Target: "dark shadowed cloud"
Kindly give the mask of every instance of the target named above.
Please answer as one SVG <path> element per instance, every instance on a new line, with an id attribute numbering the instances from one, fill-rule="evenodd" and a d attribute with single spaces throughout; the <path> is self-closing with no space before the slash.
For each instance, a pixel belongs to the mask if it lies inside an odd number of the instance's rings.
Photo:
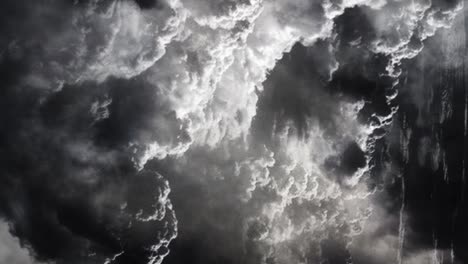
<path id="1" fill-rule="evenodd" d="M 429 259 L 442 263 L 466 261 L 465 193 L 466 125 L 465 49 L 465 27 L 459 1 L 400 1 L 368 0 L 343 1 L 181 0 L 57 0 L 19 1 L 5 0 L 0 5 L 0 261 L 16 264 L 37 263 L 173 264 L 184 263 L 332 263 L 424 263 Z"/>

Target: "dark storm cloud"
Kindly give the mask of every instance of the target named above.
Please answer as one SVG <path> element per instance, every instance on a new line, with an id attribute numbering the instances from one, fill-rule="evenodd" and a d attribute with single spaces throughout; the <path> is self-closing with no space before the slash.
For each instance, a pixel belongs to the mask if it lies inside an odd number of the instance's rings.
<path id="1" fill-rule="evenodd" d="M 159 263 L 168 252 L 167 246 L 176 235 L 176 219 L 168 196 L 170 189 L 163 177 L 155 172 L 137 171 L 132 153 L 139 151 L 138 146 L 156 138 L 162 142 L 177 136 L 178 125 L 172 112 L 163 109 L 154 91 L 139 79 L 126 79 L 112 78 L 104 82 L 75 82 L 86 74 L 81 64 L 93 65 L 92 56 L 100 56 L 102 49 L 108 47 L 109 34 L 113 33 L 102 28 L 88 35 L 85 27 L 96 29 L 101 12 L 108 12 L 113 1 L 100 1 L 95 10 L 98 21 L 86 20 L 79 16 L 90 9 L 91 1 L 4 1 L 0 4 L 2 37 L 0 43 L 1 112 L 0 147 L 2 178 L 0 182 L 1 208 L 0 216 L 11 224 L 11 231 L 37 259 L 57 263 L 103 263 L 108 260 L 112 263 Z M 143 8 L 156 7 L 160 10 L 162 6 L 154 1 L 155 6 L 148 6 L 148 2 L 138 2 Z M 158 122 L 166 124 L 155 127 Z M 69 81 L 76 84 L 63 84 Z M 84 36 L 84 43 L 79 39 Z M 99 67 L 94 71 L 99 74 Z"/>
<path id="2" fill-rule="evenodd" d="M 324 90 L 330 73 L 329 72 L 334 63 L 331 59 L 329 48 L 331 44 L 326 42 L 321 42 L 312 47 L 305 47 L 299 43 L 294 46 L 291 51 L 282 58 L 270 74 L 264 85 L 266 89 L 261 95 L 258 105 L 259 109 L 255 118 L 256 122 L 254 125 L 261 126 L 257 129 L 265 133 L 277 132 L 283 129 L 288 121 L 292 121 L 297 129 L 299 135 L 303 136 L 308 129 L 307 124 L 307 119 L 312 118 L 323 127 L 330 126 L 329 131 L 336 130 L 332 121 L 333 115 L 338 113 L 335 105 L 332 100 L 340 100 L 334 98 Z M 275 121 L 279 121 L 276 127 L 277 131 L 272 131 Z"/>
<path id="3" fill-rule="evenodd" d="M 0 44 L 2 50 L 14 50 L 18 56 L 28 56 L 28 64 L 33 70 L 28 78 L 33 81 L 39 82 L 50 90 L 59 89 L 63 83 L 75 83 L 88 80 L 103 81 L 110 76 L 124 77 L 129 78 L 139 74 L 150 66 L 163 55 L 165 42 L 173 37 L 180 14 L 173 9 L 164 1 L 155 2 L 154 7 L 141 10 L 137 4 L 148 5 L 131 1 L 114 1 L 110 0 L 90 1 L 18 1 L 8 1 L 2 2 L 2 39 Z M 163 24 L 172 19 L 174 23 L 163 28 L 155 24 Z M 144 12 L 144 16 L 140 16 L 140 12 Z"/>
<path id="4" fill-rule="evenodd" d="M 58 263 L 101 263 L 119 253 L 112 263 L 147 263 L 151 258 L 155 261 L 167 254 L 167 246 L 176 234 L 176 219 L 167 195 L 170 189 L 165 180 L 157 173 L 136 170 L 127 150 L 129 137 L 137 141 L 144 137 L 139 134 L 151 122 L 147 116 L 139 116 L 141 104 L 148 105 L 148 100 L 155 102 L 154 98 L 141 93 L 136 81 L 125 81 L 111 80 L 102 86 L 91 82 L 76 86 L 64 86 L 62 90 L 53 94 L 24 80 L 31 70 L 26 57 L 18 58 L 14 52 L 7 51 L 2 54 L 0 77 L 2 81 L 1 111 L 0 146 L 2 177 L 0 184 L 1 202 L 1 217 L 11 223 L 12 233 L 20 239 L 21 243 L 31 249 L 34 256 L 43 261 L 53 260 Z M 108 123 L 102 123 L 92 110 L 95 104 L 106 100 L 115 101 L 121 112 L 113 108 L 100 110 L 102 115 L 109 115 Z M 143 96 L 136 97 L 130 93 L 122 93 L 122 86 L 132 85 L 134 91 Z M 120 133 L 113 133 L 113 137 L 107 137 L 109 130 Z M 114 123 L 127 125 L 115 127 Z"/>
<path id="5" fill-rule="evenodd" d="M 140 78 L 129 80 L 111 79 L 104 85 L 109 87 L 108 100 L 112 101 L 107 108 L 110 113 L 108 117 L 96 123 L 97 132 L 96 137 L 99 143 L 113 147 L 125 148 L 129 142 L 144 144 L 152 142 L 160 142 L 169 144 L 176 143 L 176 139 L 182 141 L 187 137 L 183 129 L 177 119 L 174 112 L 168 109 L 166 102 L 160 100 L 155 88 L 147 84 Z"/>
<path id="6" fill-rule="evenodd" d="M 290 263 L 298 261 L 345 263 L 352 258 L 348 245 L 360 230 L 369 213 L 368 188 L 358 180 L 367 169 L 371 149 L 367 143 L 367 123 L 379 127 L 388 124 L 392 109 L 387 100 L 393 79 L 381 77 L 388 71 L 389 61 L 396 65 L 412 51 L 396 33 L 378 19 L 398 10 L 403 12 L 402 19 L 395 18 L 406 35 L 420 31 L 405 23 L 409 17 L 414 24 L 429 31 L 450 24 L 444 23 L 455 5 L 437 1 L 438 16 L 430 18 L 415 16 L 412 8 L 400 1 L 387 6 L 381 1 L 334 2 L 232 1 L 147 1 L 8 1 L 0 3 L 1 62 L 0 135 L 0 216 L 11 224 L 11 231 L 38 260 L 62 263 L 160 263 L 168 253 L 168 246 L 179 230 L 180 235 L 171 246 L 172 253 L 165 261 L 169 263 Z M 416 48 L 423 37 L 415 34 Z M 423 4 L 423 12 L 431 13 Z"/>
<path id="7" fill-rule="evenodd" d="M 264 204 L 275 203 L 283 199 L 276 189 L 268 185 L 264 187 L 253 186 L 252 199 L 246 205 L 239 194 L 243 193 L 246 185 L 240 177 L 250 177 L 246 175 L 232 176 L 236 173 L 232 165 L 253 154 L 242 151 L 241 142 L 233 142 L 226 146 L 208 150 L 193 148 L 187 152 L 182 160 L 171 160 L 167 163 L 153 161 L 154 168 L 168 176 L 173 192 L 186 194 L 172 198 L 179 221 L 179 235 L 172 245 L 172 252 L 167 259 L 167 263 L 181 263 L 189 261 L 196 263 L 216 263 L 220 261 L 230 263 L 260 263 L 264 261 L 275 263 L 286 261 L 289 257 L 277 255 L 266 245 L 258 241 L 271 229 L 266 219 L 252 217 L 262 210 Z M 363 150 L 353 140 L 351 136 L 337 134 L 342 125 L 341 120 L 340 103 L 352 103 L 364 98 L 371 98 L 366 93 L 358 94 L 360 81 L 367 72 L 363 72 L 353 80 L 349 73 L 349 81 L 346 86 L 340 87 L 333 82 L 332 90 L 328 81 L 336 63 L 332 55 L 333 42 L 320 41 L 311 47 L 305 47 L 298 43 L 276 65 L 267 78 L 257 106 L 257 114 L 252 124 L 253 138 L 249 139 L 251 152 L 260 151 L 262 143 L 280 153 L 282 146 L 278 146 L 274 136 L 292 123 L 293 129 L 288 137 L 307 137 L 311 126 L 320 128 L 324 138 L 336 139 L 335 143 L 340 151 L 336 156 L 329 156 L 335 161 L 322 164 L 327 172 L 330 179 L 341 183 L 341 177 L 350 176 L 367 164 Z M 283 247 L 290 247 L 294 259 L 327 260 L 331 263 L 345 263 L 350 256 L 346 246 L 348 239 L 342 236 L 349 232 L 349 226 L 344 226 L 322 243 L 294 238 L 299 241 Z M 301 224 L 303 220 L 326 210 L 338 210 L 334 202 L 308 203 L 299 199 L 292 199 L 292 204 L 286 207 L 284 215 L 294 223 Z M 283 158 L 278 152 L 277 167 L 271 168 L 271 174 L 282 175 Z M 303 242 L 307 248 L 304 252 L 294 247 L 302 247 Z M 352 63 L 346 69 L 353 68 L 357 64 Z M 178 164 L 188 163 L 188 169 Z M 343 24 L 350 23 L 345 20 Z"/>
<path id="8" fill-rule="evenodd" d="M 412 180 L 405 180 L 411 190 L 400 190 L 393 193 L 394 197 L 388 197 L 386 202 L 394 206 L 384 209 L 398 218 L 399 213 L 400 191 L 406 192 L 408 222 L 408 237 L 403 249 L 403 258 L 410 263 L 420 263 L 430 258 L 433 254 L 449 262 L 451 246 L 454 242 L 455 261 L 466 258 L 460 250 L 465 243 L 459 238 L 453 236 L 454 225 L 463 230 L 459 223 L 463 222 L 463 214 L 454 218 L 455 207 L 458 203 L 457 198 L 455 189 L 459 190 L 460 181 L 451 185 L 454 191 L 448 191 L 447 188 L 434 186 L 443 186 L 444 172 L 442 161 L 442 155 L 448 156 L 447 167 L 454 168 L 450 177 L 462 177 L 460 158 L 464 159 L 463 149 L 448 146 L 444 155 L 439 149 L 439 133 L 434 134 L 434 126 L 430 121 L 427 130 L 422 134 L 413 128 L 412 138 L 424 139 L 424 133 L 428 133 L 432 139 L 409 145 L 415 159 L 409 158 L 411 166 L 423 166 L 420 170 L 411 170 L 403 172 Z M 340 67 L 333 75 L 333 79 L 330 86 L 332 93 L 342 94 L 353 98 L 366 100 L 366 105 L 360 113 L 362 120 L 373 120 L 370 116 L 375 113 L 384 116 L 391 114 L 391 104 L 389 105 L 386 97 L 388 90 L 392 89 L 392 78 L 382 78 L 382 73 L 388 62 L 389 57 L 372 55 L 368 50 L 376 37 L 369 29 L 373 26 L 367 21 L 360 8 L 354 8 L 346 11 L 344 15 L 338 18 L 337 25 L 337 31 L 342 32 L 340 41 L 336 47 L 336 60 L 340 63 Z M 449 38 L 446 44 L 441 44 L 434 40 L 437 46 L 433 47 L 428 42 L 428 49 L 431 54 L 428 70 L 426 82 L 432 84 L 440 82 L 441 87 L 440 96 L 432 94 L 430 99 L 437 103 L 427 107 L 437 113 L 434 121 L 434 112 L 426 116 L 435 123 L 451 117 L 452 103 L 446 100 L 455 100 L 455 119 L 449 129 L 445 129 L 450 135 L 454 135 L 453 128 L 457 129 L 458 139 L 449 142 L 463 142 L 464 99 L 463 82 L 459 78 L 463 76 L 459 69 L 451 69 L 453 63 L 457 64 L 457 57 L 466 55 L 459 55 L 449 58 L 449 66 L 436 66 L 434 71 L 433 65 L 440 65 L 443 57 L 447 55 L 446 45 L 450 45 L 459 41 L 466 43 L 455 36 L 456 40 Z M 303 93 L 290 101 L 299 103 L 288 106 L 288 96 L 285 92 L 277 98 L 285 97 L 285 106 L 276 107 L 289 115 L 301 131 L 301 118 L 312 116 L 311 111 L 301 103 L 308 96 Z M 342 153 L 343 160 L 349 161 L 341 170 L 346 171 L 362 163 L 359 159 L 359 151 L 355 152 L 350 147 Z M 398 220 L 381 228 L 388 231 L 393 237 L 391 242 L 385 242 L 386 246 L 393 250 L 398 244 Z M 421 184 L 422 178 L 409 175 L 419 175 L 428 177 L 433 169 L 438 169 L 438 180 Z M 412 106 L 408 106 L 408 113 L 403 122 L 416 123 L 417 119 L 408 116 L 420 115 Z M 444 87 L 452 83 L 457 87 L 461 86 L 461 92 L 453 97 Z M 440 3 L 435 6 L 442 8 L 453 8 L 457 3 Z M 328 164 L 335 164 L 336 171 L 340 171 L 339 161 L 336 157 L 334 163 L 331 158 Z M 360 24 L 365 26 L 353 30 L 353 20 L 360 20 Z M 356 260 L 360 263 L 367 263 L 358 252 Z M 411 86 L 415 80 L 406 80 L 402 87 Z M 430 145 L 418 150 L 417 144 L 429 144 L 426 142 L 434 142 Z M 373 159 L 374 167 L 380 167 L 379 160 Z M 433 199 L 438 200 L 431 208 L 423 205 L 427 203 L 434 204 Z M 375 239 L 384 239 L 385 234 L 378 234 Z M 451 156 L 456 157 L 458 165 L 453 166 L 454 160 Z M 418 67 L 407 66 L 411 69 L 418 72 Z M 378 260 L 378 256 L 374 263 L 382 263 L 383 259 Z M 433 214 L 442 216 L 434 219 Z M 283 85 L 292 81 L 286 79 Z M 451 136 L 444 135 L 446 141 Z M 303 66 L 298 68 L 302 69 L 307 68 Z M 345 157 L 354 157 L 349 160 Z M 269 94 L 267 89 L 264 94 Z M 407 99 L 402 95 L 402 100 Z M 400 254 L 395 250 L 395 255 Z M 381 149 L 382 145 L 376 148 Z M 434 166 L 434 159 L 437 160 Z"/>
<path id="9" fill-rule="evenodd" d="M 361 112 L 367 120 L 371 115 L 375 114 L 384 116 L 390 113 L 389 105 L 386 101 L 385 94 L 386 89 L 391 88 L 393 79 L 385 76 L 385 69 L 389 62 L 389 57 L 378 54 L 374 54 L 370 50 L 372 42 L 377 38 L 372 22 L 365 13 L 369 9 L 365 7 L 354 7 L 346 10 L 343 15 L 336 19 L 336 25 L 335 29 L 338 35 L 336 46 L 336 57 L 340 66 L 334 74 L 329 86 L 332 91 L 339 94 L 343 94 L 355 99 L 362 99 L 366 101 L 365 109 Z"/>
<path id="10" fill-rule="evenodd" d="M 184 194 L 172 197 L 171 201 L 176 209 L 178 222 L 178 236 L 171 244 L 171 254 L 165 259 L 165 263 L 175 264 L 191 262 L 195 264 L 200 263 L 212 264 L 217 263 L 255 263 L 244 255 L 251 249 L 244 244 L 243 233 L 243 218 L 246 212 L 241 208 L 242 203 L 237 196 L 240 189 L 235 179 L 214 179 L 200 173 L 201 164 L 206 163 L 209 156 L 204 150 L 194 150 L 193 154 L 189 154 L 189 158 L 194 160 L 195 168 L 180 171 L 179 161 L 170 159 L 163 162 L 152 161 L 146 167 L 160 171 L 167 176 L 171 184 L 172 193 Z"/>
<path id="11" fill-rule="evenodd" d="M 464 195 L 467 189 L 463 179 L 464 173 L 466 134 L 465 135 L 466 101 L 465 63 L 466 59 L 466 28 L 462 14 L 456 20 L 452 28 L 440 31 L 432 38 L 424 42 L 424 49 L 414 60 L 405 62 L 398 87 L 400 91 L 397 101 L 399 108 L 389 135 L 377 144 L 378 157 L 375 169 L 376 174 L 396 175 L 394 182 L 386 182 L 380 197 L 384 216 L 376 216 L 378 220 L 382 218 L 393 219 L 381 226 L 381 232 L 374 228 L 373 250 L 383 252 L 374 254 L 360 248 L 370 234 L 363 236 L 353 243 L 356 247 L 354 250 L 357 263 L 385 263 L 389 258 L 386 252 L 399 255 L 403 263 L 423 263 L 429 261 L 435 261 L 439 263 L 464 263 L 467 259 L 464 249 L 466 245 L 466 229 L 462 223 L 466 222 Z M 454 2 L 437 2 L 437 5 L 447 8 L 455 5 Z"/>
<path id="12" fill-rule="evenodd" d="M 370 117 L 375 113 L 382 116 L 391 115 L 391 107 L 387 101 L 387 91 L 391 88 L 394 79 L 381 77 L 390 60 L 389 56 L 373 54 L 370 50 L 376 35 L 372 34 L 373 22 L 366 19 L 365 12 L 359 8 L 347 9 L 345 14 L 337 20 L 338 43 L 320 42 L 308 48 L 298 44 L 278 62 L 267 78 L 257 106 L 258 110 L 252 128 L 256 139 L 270 147 L 274 146 L 271 135 L 292 124 L 297 134 L 305 137 L 310 128 L 310 121 L 324 130 L 324 137 L 334 137 L 340 124 L 338 117 L 338 103 L 365 100 L 366 103 L 361 113 L 362 122 L 379 122 Z M 238 240 L 242 218 L 249 214 L 248 209 L 239 208 L 236 194 L 239 183 L 229 178 L 235 173 L 229 164 L 240 159 L 232 151 L 224 153 L 233 146 L 224 146 L 210 151 L 220 151 L 218 155 L 211 155 L 204 150 L 192 149 L 186 153 L 186 159 L 198 164 L 186 170 L 167 169 L 169 177 L 173 177 L 174 191 L 188 193 L 193 199 L 175 198 L 176 207 L 181 208 L 179 216 L 181 225 L 180 235 L 174 244 L 174 254 L 167 259 L 170 263 L 181 263 L 193 258 L 196 263 L 236 262 L 246 255 L 246 261 L 280 263 L 289 258 L 272 254 L 265 260 L 264 255 L 269 255 L 270 248 L 258 242 L 270 227 L 266 221 L 256 219 L 247 224 L 245 244 Z M 346 226 L 339 230 L 336 237 L 331 236 L 320 245 L 313 245 L 313 242 L 300 240 L 296 246 L 293 256 L 303 261 L 304 254 L 298 245 L 309 245 L 305 254 L 309 260 L 326 260 L 332 263 L 344 263 L 351 258 L 346 243 L 348 238 L 343 238 L 350 227 Z M 329 168 L 330 174 L 351 174 L 365 165 L 363 150 L 353 141 L 344 143 L 342 150 Z M 275 190 L 258 188 L 252 195 L 252 210 L 261 210 L 261 204 L 267 201 L 282 200 Z M 293 201 L 286 214 L 291 214 L 292 221 L 298 220 L 300 212 L 308 216 L 334 207 L 309 205 L 309 210 Z M 335 63 L 330 54 L 337 54 L 335 59 L 340 65 L 329 85 L 328 79 Z M 392 222 L 382 228 L 379 232 L 392 227 L 392 233 L 399 224 Z M 389 245 L 396 257 L 396 244 Z M 200 164 L 219 164 L 212 167 Z M 374 236 L 379 239 L 383 234 L 379 233 Z M 229 242 L 222 236 L 228 234 Z M 170 168 L 179 166 L 165 164 Z M 347 35 L 356 28 L 356 33 Z M 356 25 L 366 25 L 361 28 Z M 188 256 L 184 257 L 186 251 Z"/>
<path id="13" fill-rule="evenodd" d="M 320 41 L 311 47 L 305 47 L 300 44 L 296 44 L 291 51 L 282 58 L 271 72 L 265 83 L 265 91 L 261 94 L 257 113 L 253 127 L 254 133 L 258 133 L 259 140 L 268 139 L 273 130 L 280 131 L 292 121 L 299 136 L 305 136 L 311 125 L 317 125 L 324 130 L 324 137 L 330 137 L 339 138 L 346 135 L 337 135 L 338 127 L 342 125 L 339 120 L 341 103 L 354 103 L 364 101 L 364 107 L 359 113 L 362 123 L 376 122 L 374 115 L 386 116 L 391 114 L 391 107 L 386 100 L 386 90 L 390 89 L 394 80 L 381 76 L 389 62 L 388 57 L 373 54 L 368 48 L 376 37 L 373 33 L 371 21 L 367 19 L 362 8 L 356 7 L 345 10 L 343 15 L 336 19 L 335 31 L 337 35 L 333 41 Z M 355 142 L 346 142 L 342 150 L 342 154 L 329 158 L 326 167 L 338 175 L 351 175 L 366 164 L 364 153 Z"/>
<path id="14" fill-rule="evenodd" d="M 465 146 L 466 90 L 465 73 L 466 52 L 465 39 L 466 29 L 461 16 L 455 24 L 453 29 L 440 32 L 426 43 L 426 49 L 412 62 L 407 65 L 401 90 L 402 94 L 399 99 L 401 108 L 393 134 L 405 139 L 402 146 L 398 143 L 391 147 L 394 152 L 399 154 L 401 167 L 405 189 L 406 213 L 408 217 L 407 228 L 411 231 L 406 238 L 405 254 L 410 254 L 412 251 L 437 247 L 440 250 L 452 251 L 457 261 L 466 262 L 467 256 L 463 248 L 467 246 L 465 222 L 467 218 L 463 196 L 466 191 L 464 166 L 466 159 Z M 449 259 L 446 253 L 442 258 Z"/>

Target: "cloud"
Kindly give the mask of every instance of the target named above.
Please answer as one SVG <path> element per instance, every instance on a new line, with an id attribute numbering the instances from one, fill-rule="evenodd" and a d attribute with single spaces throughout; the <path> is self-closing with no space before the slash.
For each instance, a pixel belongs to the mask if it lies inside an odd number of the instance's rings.
<path id="1" fill-rule="evenodd" d="M 8 224 L 2 221 L 0 228 L 0 262 L 4 263 L 19 264 L 37 264 L 37 263 L 26 249 L 21 246 L 18 239 L 11 235 Z"/>
<path id="2" fill-rule="evenodd" d="M 5 124 L 0 131 L 2 151 L 1 213 L 10 224 L 12 233 L 19 238 L 21 243 L 31 249 L 38 260 L 59 263 L 104 262 L 119 253 L 112 263 L 138 262 L 145 263 L 152 261 L 158 264 L 168 252 L 167 247 L 177 232 L 177 221 L 168 196 L 170 190 L 167 182 L 157 172 L 136 171 L 130 155 L 117 149 L 128 144 L 119 144 L 119 140 L 102 141 L 100 135 L 107 127 L 98 127 L 93 106 L 100 100 L 107 101 L 107 90 L 96 90 L 94 85 L 68 86 L 47 97 L 47 91 L 22 83 L 25 69 L 21 62 L 7 57 L 2 63 L 0 74 L 4 83 L 1 120 Z M 118 96 L 112 96 L 112 102 L 119 102 Z M 115 111 L 108 116 L 114 118 Z M 104 103 L 103 108 L 110 107 Z M 145 196 L 144 200 L 137 199 Z"/>
<path id="3" fill-rule="evenodd" d="M 108 263 L 160 263 L 168 254 L 168 247 L 180 229 L 183 234 L 175 249 L 186 250 L 183 243 L 199 243 L 200 250 L 215 249 L 199 260 L 217 261 L 216 253 L 223 259 L 285 263 L 349 257 L 349 244 L 361 231 L 373 208 L 368 183 L 376 143 L 397 110 L 391 102 L 397 96 L 394 88 L 402 61 L 413 58 L 421 49 L 424 40 L 434 34 L 438 28 L 448 27 L 460 6 L 441 3 L 366 1 L 199 1 L 183 0 L 153 1 L 93 1 L 14 2 L 2 2 L 2 32 L 0 74 L 3 85 L 0 120 L 6 126 L 0 127 L 1 170 L 5 176 L 1 183 L 1 211 L 22 243 L 31 247 L 38 259 L 67 263 L 84 261 Z M 200 238 L 205 236 L 227 242 L 222 244 Z M 401 31 L 394 31 L 389 25 L 398 25 Z"/>

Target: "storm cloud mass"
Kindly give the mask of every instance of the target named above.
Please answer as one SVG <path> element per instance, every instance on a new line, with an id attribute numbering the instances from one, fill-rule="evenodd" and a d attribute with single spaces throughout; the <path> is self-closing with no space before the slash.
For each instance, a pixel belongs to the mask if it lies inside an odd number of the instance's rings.
<path id="1" fill-rule="evenodd" d="M 11 0 L 0 1 L 0 264 L 199 264 L 295 264 L 373 264 L 468 263 L 468 114 L 467 49 L 468 13 L 461 0 Z"/>

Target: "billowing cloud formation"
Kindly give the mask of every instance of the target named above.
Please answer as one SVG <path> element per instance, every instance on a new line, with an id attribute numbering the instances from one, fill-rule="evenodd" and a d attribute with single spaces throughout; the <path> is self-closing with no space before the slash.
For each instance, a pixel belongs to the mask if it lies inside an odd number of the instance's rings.
<path id="1" fill-rule="evenodd" d="M 186 261 L 169 254 L 170 244 L 180 229 L 181 235 L 174 247 L 176 255 L 194 245 L 205 235 L 208 239 L 196 245 L 207 255 L 198 256 L 201 263 L 225 261 L 240 263 L 308 263 L 323 260 L 339 263 L 352 259 L 349 247 L 373 211 L 375 200 L 370 199 L 379 181 L 371 178 L 375 165 L 376 142 L 383 136 L 397 109 L 394 102 L 401 63 L 416 56 L 422 49 L 424 41 L 439 29 L 448 27 L 461 7 L 459 3 L 412 1 L 355 0 L 351 1 L 233 1 L 160 0 L 156 1 L 79 0 L 75 1 L 5 1 L 0 4 L 2 36 L 0 74 L 2 82 L 0 144 L 2 178 L 0 213 L 11 224 L 12 232 L 39 260 L 65 263 L 160 263 L 169 255 L 168 262 Z"/>
<path id="2" fill-rule="evenodd" d="M 176 235 L 177 221 L 168 196 L 170 190 L 167 182 L 157 172 L 137 171 L 130 158 L 99 139 L 99 133 L 93 133 L 97 112 L 92 109 L 100 99 L 99 91 L 93 92 L 94 86 L 84 87 L 68 86 L 44 99 L 41 95 L 42 91 L 16 80 L 14 63 L 7 60 L 9 68 L 2 65 L 2 79 L 7 81 L 1 101 L 4 108 L 1 134 L 3 175 L 1 184 L 2 192 L 1 214 L 11 223 L 13 233 L 34 250 L 35 255 L 41 260 L 53 259 L 58 263 L 80 263 L 84 261 L 101 263 L 120 252 L 113 263 L 142 262 L 158 263 L 168 253 L 167 246 Z M 18 90 L 22 91 L 22 96 L 17 96 Z"/>
<path id="3" fill-rule="evenodd" d="M 33 68 L 30 78 L 44 86 L 56 89 L 64 83 L 74 83 L 81 80 L 92 80 L 101 82 L 110 76 L 115 76 L 128 78 L 137 75 L 148 68 L 164 54 L 165 46 L 176 36 L 185 16 L 184 12 L 180 11 L 179 3 L 173 1 L 162 4 L 156 8 L 142 10 L 132 1 L 55 1 L 48 3 L 42 1 L 31 3 L 27 2 L 7 1 L 2 5 L 5 16 L 5 26 L 11 24 L 15 26 L 6 29 L 9 38 L 4 39 L 9 42 L 2 44 L 15 52 L 17 56 L 26 55 L 25 52 L 32 52 L 29 65 Z M 12 16 L 8 14 L 18 14 L 18 16 Z"/>

